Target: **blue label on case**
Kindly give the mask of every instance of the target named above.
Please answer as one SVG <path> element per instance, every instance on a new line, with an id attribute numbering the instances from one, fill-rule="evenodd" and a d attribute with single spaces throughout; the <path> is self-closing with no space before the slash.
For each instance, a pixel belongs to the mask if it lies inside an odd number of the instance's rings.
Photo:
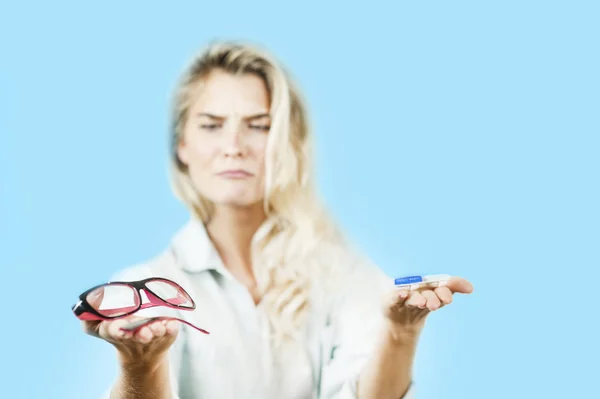
<path id="1" fill-rule="evenodd" d="M 421 276 L 410 276 L 408 277 L 404 277 L 395 279 L 395 285 L 404 285 L 418 283 L 422 282 L 423 280 Z"/>

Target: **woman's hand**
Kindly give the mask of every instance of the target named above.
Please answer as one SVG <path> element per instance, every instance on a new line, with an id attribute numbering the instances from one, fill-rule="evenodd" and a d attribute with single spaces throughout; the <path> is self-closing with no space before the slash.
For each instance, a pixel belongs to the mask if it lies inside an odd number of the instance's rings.
<path id="1" fill-rule="evenodd" d="M 412 379 L 413 364 L 418 344 L 419 334 L 429 313 L 451 303 L 454 293 L 471 293 L 473 289 L 472 285 L 465 279 L 454 277 L 447 282 L 443 287 L 410 291 L 405 289 L 394 288 L 385 299 L 383 310 L 386 318 L 378 344 L 371 358 L 362 370 L 358 384 L 358 396 L 362 398 L 399 398 L 404 397 L 409 389 Z"/>
<path id="2" fill-rule="evenodd" d="M 132 316 L 125 318 L 106 321 L 82 321 L 84 331 L 88 334 L 105 340 L 113 345 L 117 350 L 121 371 L 117 380 L 111 391 L 110 397 L 123 399 L 136 397 L 153 398 L 173 398 L 169 378 L 169 364 L 167 354 L 178 333 L 178 322 L 173 320 L 160 320 L 152 321 L 132 331 L 126 331 L 121 328 L 133 322 L 144 319 L 136 316 Z M 98 308 L 102 300 L 102 295 L 88 297 L 91 306 Z"/>
<path id="3" fill-rule="evenodd" d="M 160 363 L 177 336 L 178 330 L 178 325 L 176 321 L 158 320 L 148 324 L 132 332 L 122 330 L 127 324 L 143 319 L 139 317 L 132 316 L 125 318 L 106 321 L 82 321 L 83 329 L 87 334 L 103 339 L 116 347 L 122 366 L 130 366 L 151 367 Z M 94 308 L 99 308 L 103 302 L 104 290 L 97 290 L 87 297 L 89 304 Z"/>
<path id="4" fill-rule="evenodd" d="M 384 312 L 392 327 L 396 332 L 413 334 L 414 333 L 419 333 L 423 326 L 427 315 L 431 312 L 439 309 L 451 303 L 455 293 L 470 294 L 473 290 L 472 284 L 463 278 L 453 277 L 443 286 L 435 288 L 428 288 L 412 291 L 404 289 L 394 289 L 386 299 L 384 307 Z"/>
<path id="5" fill-rule="evenodd" d="M 82 322 L 84 331 L 88 334 L 105 340 L 115 346 L 118 352 L 121 365 L 127 367 L 152 368 L 160 364 L 169 348 L 175 340 L 178 333 L 178 325 L 177 321 L 171 320 L 159 320 L 151 323 L 134 332 L 123 331 L 121 328 L 134 321 L 140 320 L 142 318 L 134 317 L 107 321 L 86 321 Z"/>

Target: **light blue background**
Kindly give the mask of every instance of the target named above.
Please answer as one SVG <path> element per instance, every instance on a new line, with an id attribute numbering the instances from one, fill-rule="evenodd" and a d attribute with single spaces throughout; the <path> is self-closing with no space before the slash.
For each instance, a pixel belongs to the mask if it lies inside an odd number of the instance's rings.
<path id="1" fill-rule="evenodd" d="M 432 316 L 422 338 L 415 373 L 421 398 L 567 398 L 597 392 L 598 348 L 597 339 L 599 258 L 600 85 L 599 72 L 600 8 L 597 1 L 454 1 L 323 2 L 179 2 L 160 6 L 142 2 L 12 1 L 0 6 L 0 131 L 2 314 L 2 398 L 95 399 L 111 382 L 117 368 L 111 346 L 84 335 L 69 308 L 81 290 L 107 279 L 113 272 L 158 253 L 187 216 L 169 191 L 166 170 L 166 133 L 170 92 L 187 60 L 208 40 L 217 37 L 251 39 L 267 46 L 291 68 L 309 101 L 317 138 L 319 182 L 325 199 L 348 233 L 390 275 L 443 272 L 469 277 L 477 290 Z"/>

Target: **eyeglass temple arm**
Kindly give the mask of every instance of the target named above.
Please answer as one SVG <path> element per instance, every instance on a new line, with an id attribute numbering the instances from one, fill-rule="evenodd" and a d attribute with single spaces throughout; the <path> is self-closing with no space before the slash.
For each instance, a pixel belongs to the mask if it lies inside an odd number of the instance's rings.
<path id="1" fill-rule="evenodd" d="M 175 320 L 185 324 L 205 334 L 210 334 L 208 331 L 196 326 L 193 324 L 185 320 L 179 318 L 162 316 L 157 316 L 159 317 L 154 317 L 150 318 L 137 322 L 132 323 L 132 325 L 129 329 L 127 326 L 122 327 L 121 330 L 133 332 L 137 331 L 143 327 L 155 321 L 162 320 Z"/>

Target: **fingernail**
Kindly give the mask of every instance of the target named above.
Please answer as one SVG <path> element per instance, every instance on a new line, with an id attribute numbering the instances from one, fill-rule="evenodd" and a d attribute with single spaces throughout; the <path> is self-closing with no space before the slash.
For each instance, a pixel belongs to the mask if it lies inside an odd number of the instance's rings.
<path id="1" fill-rule="evenodd" d="M 399 295 L 399 296 L 401 299 L 405 299 L 408 295 L 409 294 L 405 291 L 401 291 Z"/>

